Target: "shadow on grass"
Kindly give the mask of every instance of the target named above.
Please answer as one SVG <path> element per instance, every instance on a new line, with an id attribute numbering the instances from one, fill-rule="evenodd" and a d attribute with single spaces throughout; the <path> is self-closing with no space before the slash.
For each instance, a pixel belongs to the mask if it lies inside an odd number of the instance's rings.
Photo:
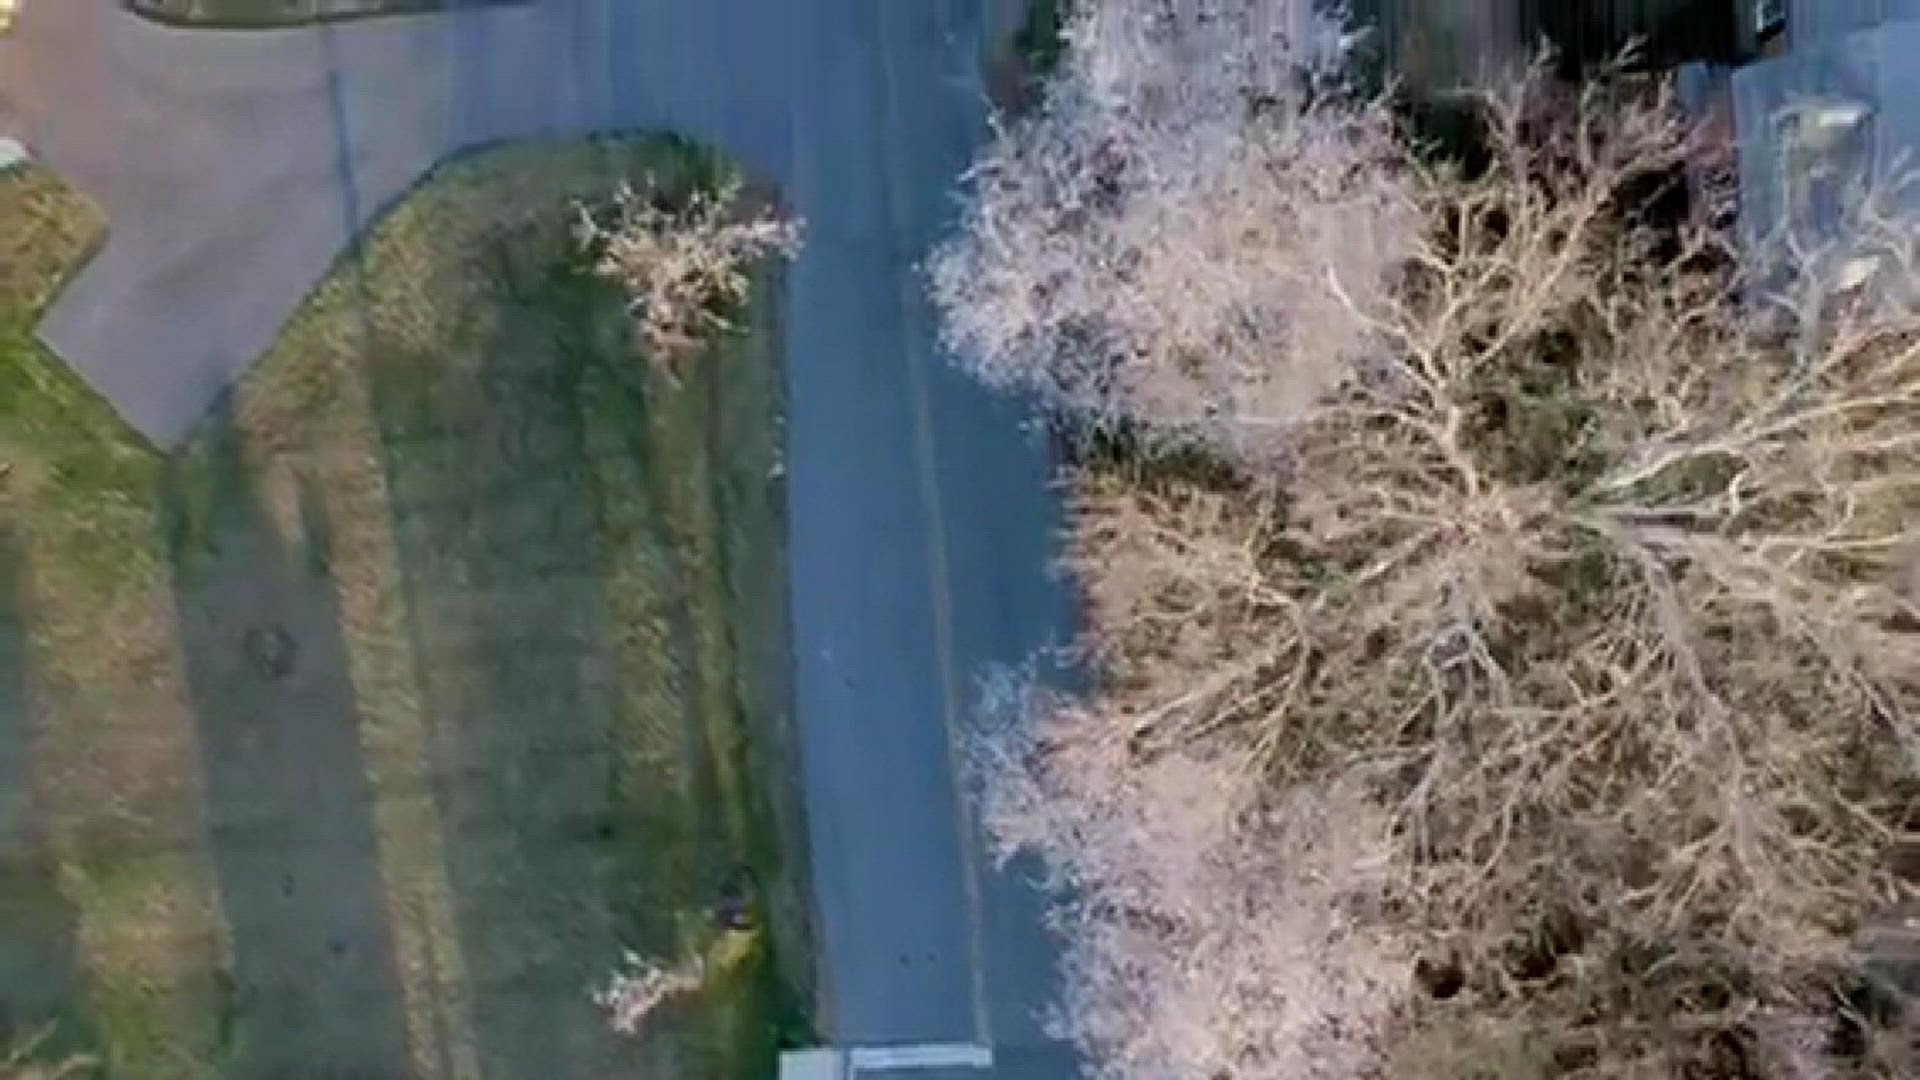
<path id="1" fill-rule="evenodd" d="M 409 1076 L 403 1003 L 389 926 L 357 709 L 327 570 L 327 525 L 312 497 L 301 499 L 297 537 L 283 538 L 254 495 L 256 486 L 223 414 L 214 415 L 205 466 L 189 480 L 177 464 L 162 483 L 180 645 L 191 699 L 209 832 L 208 846 L 230 944 L 230 967 L 216 978 L 224 997 L 222 1027 L 235 1076 Z"/>
<path id="2" fill-rule="evenodd" d="M 503 1076 L 596 1075 L 618 1062 L 620 1047 L 587 996 L 618 960 L 621 932 L 609 907 L 651 879 L 657 889 L 685 873 L 670 837 L 644 841 L 652 867 L 634 866 L 630 849 L 636 845 L 618 728 L 623 719 L 597 533 L 591 459 L 575 407 L 591 345 L 575 340 L 592 322 L 539 267 L 503 266 L 504 294 L 471 306 L 461 340 L 447 355 L 408 357 L 371 340 L 368 386 L 382 457 L 409 632 L 432 755 L 447 871 L 470 990 L 473 1026 L 490 1073 Z"/>
<path id="3" fill-rule="evenodd" d="M 636 360 L 619 295 L 580 271 L 561 194 L 531 191 L 519 169 L 546 164 L 541 182 L 594 198 L 655 157 L 680 170 L 684 143 L 604 140 L 540 156 L 506 149 L 507 165 L 463 159 L 429 180 L 416 213 L 373 223 L 290 327 L 260 383 L 241 390 L 243 424 L 221 412 L 164 486 L 180 626 L 194 693 L 219 882 L 235 945 L 230 991 L 237 1075 L 298 1075 L 296 1053 L 340 1076 L 406 1074 L 405 1046 L 490 1077 L 657 1075 L 729 1078 L 771 1073 L 777 993 L 756 981 L 771 970 L 762 945 L 642 1041 L 618 1037 L 589 998 L 628 948 L 668 961 L 708 948 L 741 910 L 757 908 L 761 795 L 738 767 L 745 712 L 727 543 L 760 553 L 775 533 L 738 529 L 714 484 L 766 479 L 771 456 L 714 445 L 703 409 L 724 384 L 710 376 L 669 398 Z M 331 865 L 337 909 L 304 910 L 303 882 Z M 303 962 L 315 968 L 306 991 L 274 980 Z M 408 883 L 432 879 L 435 898 L 414 911 Z M 354 696 L 347 658 L 377 670 Z M 358 219 L 349 162 L 342 163 L 349 220 Z M 434 282 L 385 277 L 429 265 Z M 326 1018 L 295 1031 L 299 1011 Z"/>
<path id="4" fill-rule="evenodd" d="M 59 890 L 56 869 L 39 812 L 31 765 L 36 735 L 27 634 L 28 579 L 23 546 L 7 522 L 0 519 L 0 985 L 9 991 L 0 997 L 0 1059 L 10 1047 L 49 1024 L 59 1024 L 60 1042 L 48 1049 L 63 1049 L 84 1033 L 72 1025 L 80 996 L 76 966 L 74 913 Z"/>
<path id="5" fill-rule="evenodd" d="M 479 279 L 456 320 L 460 333 L 432 356 L 407 356 L 366 319 L 366 385 L 385 482 L 407 623 L 434 763 L 446 863 L 482 1058 L 505 1076 L 602 1075 L 624 1068 L 686 1076 L 749 1076 L 771 1068 L 771 993 L 717 979 L 698 1027 L 677 1023 L 671 1040 L 619 1040 L 587 998 L 628 948 L 668 961 L 707 945 L 730 906 L 756 907 L 762 887 L 745 879 L 772 859 L 756 847 L 764 793 L 739 768 L 743 722 L 735 647 L 741 616 L 728 602 L 733 572 L 720 538 L 741 539 L 717 492 L 722 465 L 743 456 L 707 442 L 718 423 L 700 408 L 720 391 L 707 371 L 673 391 L 643 371 L 617 294 L 582 274 L 570 244 L 544 224 L 503 224 L 470 257 Z"/>

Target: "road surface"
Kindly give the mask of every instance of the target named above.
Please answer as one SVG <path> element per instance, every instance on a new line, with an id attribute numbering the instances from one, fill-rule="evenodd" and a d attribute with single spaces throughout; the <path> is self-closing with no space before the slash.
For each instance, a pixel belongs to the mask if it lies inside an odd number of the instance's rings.
<path id="1" fill-rule="evenodd" d="M 778 184 L 808 225 L 808 245 L 791 273 L 787 349 L 791 389 L 788 459 L 796 689 L 831 1035 L 849 1042 L 991 1040 L 1008 1064 L 1001 1074 L 1060 1080 L 1070 1059 L 1040 1038 L 1035 1018 L 1052 975 L 1034 899 L 1018 878 L 987 869 L 955 786 L 949 740 L 979 671 L 1065 637 L 1071 604 L 1046 569 L 1056 517 L 1044 444 L 1020 432 L 1018 409 L 989 400 L 938 357 L 915 263 L 951 218 L 950 186 L 985 129 L 978 70 L 983 0 L 551 0 L 514 7 L 256 33 L 164 29 L 125 14 L 110 0 L 29 0 L 12 38 L 0 40 L 0 119 L 109 213 L 109 243 L 52 307 L 41 334 L 139 430 L 162 446 L 175 444 L 255 356 L 365 221 L 449 152 L 502 138 L 634 127 L 672 128 L 713 143 Z"/>

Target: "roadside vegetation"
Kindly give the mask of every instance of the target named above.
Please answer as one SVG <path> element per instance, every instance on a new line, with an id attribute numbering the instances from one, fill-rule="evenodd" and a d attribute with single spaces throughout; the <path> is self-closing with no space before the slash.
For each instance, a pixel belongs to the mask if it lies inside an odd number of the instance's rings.
<path id="1" fill-rule="evenodd" d="M 1023 22 L 1016 32 L 1013 46 L 1022 58 L 1029 75 L 1043 77 L 1052 74 L 1066 45 L 1062 33 L 1066 25 L 1067 13 L 1074 0 L 1029 0 Z"/>
<path id="2" fill-rule="evenodd" d="M 983 59 L 982 73 L 987 94 L 996 111 L 1003 117 L 1022 114 L 1037 100 L 1047 77 L 1052 73 L 1065 48 L 1063 33 L 1067 25 L 1067 13 L 1074 0 L 996 0 L 990 11 L 1001 1 L 1020 14 L 1003 39 L 991 42 Z"/>
<path id="3" fill-rule="evenodd" d="M 445 11 L 453 8 L 518 3 L 525 0 L 126 0 L 129 9 L 147 18 L 174 25 L 213 28 L 271 28 L 392 15 L 418 14 Z"/>
<path id="4" fill-rule="evenodd" d="M 1885 189 L 1842 192 L 1837 228 L 1783 220 L 1776 239 L 1737 249 L 1723 181 L 1688 170 L 1698 153 L 1662 82 L 1611 72 L 1578 89 L 1535 73 L 1472 95 L 1473 160 L 1411 138 L 1390 104 L 1346 89 L 1337 27 L 1287 0 L 1207 0 L 1180 8 L 1118 0 L 1079 11 L 1043 100 L 989 145 L 975 171 L 961 233 L 931 260 L 933 293 L 962 366 L 991 385 L 1033 396 L 1076 439 L 1063 563 L 1085 597 L 1087 693 L 1067 695 L 1011 671 L 989 677 L 972 753 L 986 825 L 1005 853 L 1036 851 L 1061 892 L 1056 916 L 1068 947 L 1057 1023 L 1102 1077 L 1909 1077 L 1920 1062 L 1920 475 L 1920 307 L 1912 226 Z"/>
<path id="5" fill-rule="evenodd" d="M 750 297 L 753 269 L 771 257 L 791 258 L 799 249 L 802 228 L 765 207 L 753 214 L 741 214 L 741 186 L 736 179 L 711 190 L 699 189 L 687 194 L 621 184 L 602 205 L 577 207 L 575 238 L 596 274 L 624 291 L 637 336 L 647 358 L 675 373 L 681 361 L 716 336 L 738 332 L 739 312 Z"/>
<path id="6" fill-rule="evenodd" d="M 38 311 L 99 232 L 98 216 L 42 172 L 0 176 L 6 276 L 0 298 L 0 687 L 0 825 L 8 886 L 0 904 L 0 1023 L 20 1038 L 55 1023 L 33 1060 L 91 1052 L 106 1077 L 283 1076 L 318 1063 L 362 1075 L 771 1076 L 778 1044 L 804 1038 L 813 985 L 801 828 L 787 733 L 777 266 L 755 269 L 750 297 L 676 382 L 647 362 L 620 290 L 596 277 L 574 241 L 575 206 L 645 182 L 679 197 L 729 184 L 730 168 L 703 149 L 665 137 L 509 144 L 448 163 L 382 217 L 292 318 L 274 348 L 177 454 L 142 446 L 31 337 Z M 617 1033 L 594 997 L 626 955 L 697 959 L 702 980 L 657 1012 L 637 1039 Z"/>

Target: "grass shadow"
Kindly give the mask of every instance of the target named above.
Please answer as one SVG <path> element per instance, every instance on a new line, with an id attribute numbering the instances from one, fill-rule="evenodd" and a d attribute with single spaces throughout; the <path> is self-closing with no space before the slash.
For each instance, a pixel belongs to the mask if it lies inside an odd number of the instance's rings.
<path id="1" fill-rule="evenodd" d="M 161 518 L 172 565 L 177 632 L 194 719 L 211 860 L 229 940 L 228 967 L 215 977 L 222 996 L 221 1036 L 236 1076 L 396 1076 L 409 1074 L 405 1015 L 391 936 L 357 705 L 329 574 L 328 525 L 312 498 L 301 498 L 293 536 L 259 504 L 257 481 L 225 414 L 214 416 L 195 469 L 176 462 L 163 478 Z"/>
<path id="2" fill-rule="evenodd" d="M 0 520 L 0 989 L 0 1054 L 50 1024 L 58 1025 L 59 1049 L 84 1032 L 75 1010 L 81 994 L 75 950 L 75 914 L 60 889 L 57 864 L 47 844 L 32 768 L 38 719 L 32 703 L 27 568 L 23 546 L 7 522 Z"/>
<path id="3" fill-rule="evenodd" d="M 748 681 L 737 662 L 736 620 L 765 615 L 731 603 L 737 584 L 724 548 L 737 543 L 760 555 L 779 535 L 767 517 L 733 520 L 714 508 L 714 486 L 753 471 L 765 487 L 774 403 L 722 386 L 703 368 L 678 388 L 651 372 L 635 353 L 629 318 L 616 291 L 587 274 L 567 229 L 570 205 L 548 192 L 405 243 L 431 245 L 453 275 L 430 299 L 435 332 L 418 333 L 421 310 L 395 303 L 390 261 L 410 250 L 397 238 L 412 225 L 378 226 L 344 270 L 366 431 L 358 438 L 377 463 L 395 584 L 427 747 L 452 919 L 467 975 L 466 1006 L 478 1058 L 507 1076 L 563 1069 L 591 1077 L 641 1064 L 674 1075 L 738 1076 L 772 1067 L 769 1003 L 776 995 L 762 934 L 735 971 L 717 971 L 701 1001 L 667 1024 L 671 1037 L 622 1041 L 588 1000 L 627 948 L 666 959 L 719 947 L 734 919 L 757 919 L 770 854 L 759 777 L 742 766 Z M 719 162 L 681 139 L 591 140 L 569 154 L 565 183 L 582 198 L 603 196 L 644 161 L 665 187 L 713 181 Z M 446 170 L 440 189 L 461 204 L 516 173 L 488 168 L 489 151 Z M 712 441 L 721 397 L 753 414 L 760 439 L 729 447 Z M 767 364 L 764 353 L 733 348 L 730 364 Z M 767 587 L 785 598 L 777 567 Z M 762 369 L 752 385 L 778 382 Z"/>
<path id="4" fill-rule="evenodd" d="M 754 327 L 676 390 L 637 358 L 619 294 L 584 272 L 568 229 L 573 200 L 600 197 L 643 168 L 698 181 L 716 162 L 678 139 L 611 138 L 512 144 L 461 157 L 377 217 L 285 327 L 278 342 L 162 471 L 154 510 L 162 632 L 177 639 L 191 719 L 181 745 L 200 775 L 210 878 L 226 933 L 211 944 L 222 1050 L 235 1075 L 765 1075 L 801 1006 L 774 960 L 802 968 L 808 937 L 765 934 L 804 924 L 804 883 L 769 781 L 788 775 L 756 721 L 784 715 L 785 640 L 774 328 L 761 304 L 747 312 Z M 668 1010 L 641 1040 L 617 1036 L 590 999 L 629 948 L 671 962 L 693 951 L 719 959 L 705 990 Z"/>
<path id="5" fill-rule="evenodd" d="M 562 1062 L 611 1068 L 618 1057 L 612 1036 L 586 996 L 617 959 L 619 940 L 605 899 L 638 887 L 620 849 L 630 842 L 616 727 L 620 718 L 618 679 L 596 540 L 592 462 L 574 411 L 591 324 L 543 266 L 519 264 L 513 236 L 502 235 L 492 247 L 495 293 L 473 302 L 460 316 L 458 340 L 428 357 L 375 336 L 366 384 L 380 451 L 408 627 L 429 735 L 439 814 L 450 836 L 444 848 L 481 1057 L 505 1076 L 539 1075 Z M 670 843 L 651 845 L 665 864 L 652 868 L 661 885 L 675 878 Z"/>

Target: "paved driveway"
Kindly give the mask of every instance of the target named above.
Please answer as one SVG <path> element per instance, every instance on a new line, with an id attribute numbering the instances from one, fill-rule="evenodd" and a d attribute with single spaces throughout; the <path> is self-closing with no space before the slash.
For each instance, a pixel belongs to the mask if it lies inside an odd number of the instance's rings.
<path id="1" fill-rule="evenodd" d="M 854 1041 L 991 1038 L 1024 1077 L 1066 1076 L 1063 1054 L 1042 1044 L 1033 1021 L 1052 967 L 1030 893 L 982 867 L 951 770 L 949 731 L 984 663 L 1014 660 L 1067 632 L 1069 603 L 1044 570 L 1055 517 L 1043 444 L 1020 433 L 1017 415 L 948 371 L 932 348 L 931 321 L 912 265 L 951 214 L 947 191 L 984 127 L 976 68 L 983 0 L 552 0 L 515 7 L 252 34 L 166 30 L 119 13 L 112 0 L 38 0 L 0 47 L 0 116 L 110 214 L 110 242 L 52 308 L 41 333 L 138 428 L 163 446 L 178 441 L 226 383 L 247 366 L 364 220 L 450 151 L 498 138 L 621 127 L 671 127 L 718 144 L 781 185 L 809 225 L 809 243 L 791 275 L 789 464 L 797 694 L 833 1034 Z"/>

